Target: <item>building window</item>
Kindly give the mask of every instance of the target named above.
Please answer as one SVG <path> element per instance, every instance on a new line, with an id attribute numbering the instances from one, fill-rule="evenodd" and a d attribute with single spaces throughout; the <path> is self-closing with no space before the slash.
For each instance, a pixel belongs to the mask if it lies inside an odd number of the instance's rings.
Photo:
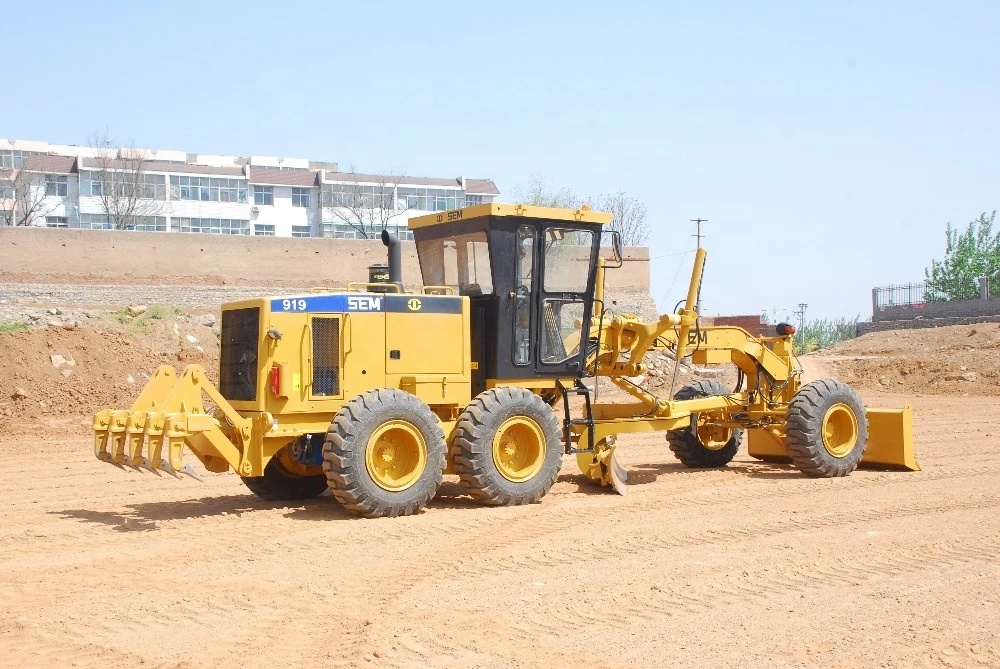
<path id="1" fill-rule="evenodd" d="M 296 188 L 298 187 L 292 189 L 292 205 L 296 207 L 309 207 L 309 188 Z"/>
<path id="2" fill-rule="evenodd" d="M 355 209 L 363 208 L 372 209 L 393 209 L 393 198 L 394 188 L 390 185 L 340 184 L 330 184 L 324 190 L 323 196 L 325 205 L 331 207 L 345 207 Z"/>
<path id="3" fill-rule="evenodd" d="M 253 187 L 254 191 L 254 205 L 273 205 L 273 186 L 262 186 L 256 185 Z"/>
<path id="4" fill-rule="evenodd" d="M 83 229 L 94 229 L 98 230 L 105 229 L 110 229 L 111 227 L 108 221 L 108 217 L 102 214 L 97 214 L 79 213 L 79 222 L 74 225 L 74 227 L 79 227 Z"/>
<path id="5" fill-rule="evenodd" d="M 210 177 L 184 176 L 170 176 L 171 200 L 210 201 L 242 203 L 247 202 L 247 184 L 244 180 Z"/>
<path id="6" fill-rule="evenodd" d="M 250 235 L 249 220 L 209 218 L 197 218 L 173 217 L 175 231 L 183 232 L 215 234 Z"/>
<path id="7" fill-rule="evenodd" d="M 292 237 L 298 237 L 302 238 L 307 237 L 311 237 L 311 226 L 298 226 L 292 225 Z"/>
<path id="8" fill-rule="evenodd" d="M 47 227 L 60 228 L 68 228 L 68 221 L 67 217 L 63 216 L 46 216 L 45 220 Z"/>
<path id="9" fill-rule="evenodd" d="M 461 208 L 466 202 L 464 192 L 458 189 L 423 188 L 409 187 L 397 187 L 396 210 L 444 211 Z"/>
<path id="10" fill-rule="evenodd" d="M 323 222 L 321 235 L 325 238 L 352 239 L 365 239 L 364 235 L 355 227 L 347 223 L 339 222 Z M 395 234 L 399 240 L 404 241 L 408 240 L 413 241 L 413 234 L 404 226 L 389 224 L 387 228 L 389 232 Z"/>
<path id="11" fill-rule="evenodd" d="M 80 176 L 81 186 L 81 194 L 85 196 L 98 197 L 106 195 L 112 197 L 114 192 L 118 191 L 120 197 L 128 199 L 138 198 L 145 199 L 166 200 L 166 176 L 157 174 L 131 174 L 124 172 L 108 172 L 82 171 Z"/>
<path id="12" fill-rule="evenodd" d="M 0 185 L 0 199 L 14 199 L 15 193 L 13 185 L 8 184 Z"/>
<path id="13" fill-rule="evenodd" d="M 490 202 L 492 200 L 486 198 L 484 195 L 477 195 L 465 194 L 465 204 L 464 206 L 468 207 Z"/>
<path id="14" fill-rule="evenodd" d="M 167 222 L 165 216 L 134 216 L 132 224 L 123 228 L 130 231 L 167 232 Z M 99 230 L 114 229 L 115 226 L 111 225 L 107 216 L 102 214 L 80 213 L 78 221 L 73 221 L 70 227 L 75 228 Z"/>
<path id="15" fill-rule="evenodd" d="M 68 191 L 67 176 L 45 175 L 44 179 L 45 195 L 51 196 L 67 197 Z"/>
<path id="16" fill-rule="evenodd" d="M 0 168 L 5 169 L 19 169 L 23 167 L 25 159 L 31 155 L 37 155 L 37 152 L 11 150 L 0 151 Z"/>
<path id="17" fill-rule="evenodd" d="M 254 236 L 275 236 L 275 225 L 255 224 L 254 227 Z"/>

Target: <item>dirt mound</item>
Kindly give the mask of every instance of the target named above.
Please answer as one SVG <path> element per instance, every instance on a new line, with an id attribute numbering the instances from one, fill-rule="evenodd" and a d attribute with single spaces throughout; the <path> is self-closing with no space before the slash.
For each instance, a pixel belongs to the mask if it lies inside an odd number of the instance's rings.
<path id="1" fill-rule="evenodd" d="M 859 389 L 879 390 L 903 393 L 953 395 L 1000 395 L 1000 324 L 980 324 L 869 333 L 859 338 L 841 343 L 817 355 L 833 363 L 839 377 Z"/>
<path id="2" fill-rule="evenodd" d="M 215 355 L 194 349 L 163 345 L 163 339 L 154 335 L 148 340 L 140 341 L 124 332 L 105 331 L 83 328 L 46 328 L 42 329 L 0 333 L 0 434 L 19 434 L 27 427 L 42 422 L 53 427 L 64 426 L 75 430 L 96 411 L 106 407 L 126 408 L 131 405 L 146 381 L 160 364 L 184 365 L 192 363 L 203 364 L 211 375 L 215 367 Z"/>

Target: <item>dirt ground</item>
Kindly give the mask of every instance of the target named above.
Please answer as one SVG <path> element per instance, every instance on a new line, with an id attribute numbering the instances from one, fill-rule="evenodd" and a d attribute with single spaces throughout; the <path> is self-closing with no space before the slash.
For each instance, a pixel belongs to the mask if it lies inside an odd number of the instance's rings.
<path id="1" fill-rule="evenodd" d="M 996 373 L 999 330 L 994 326 L 874 334 L 802 360 L 810 376 L 836 375 L 854 383 L 872 406 L 914 405 L 916 453 L 922 472 L 859 471 L 844 479 L 806 479 L 790 467 L 756 462 L 742 451 L 731 465 L 719 470 L 688 471 L 673 459 L 661 435 L 621 437 L 619 454 L 629 473 L 629 495 L 621 498 L 584 481 L 568 457 L 557 485 L 539 504 L 513 508 L 480 508 L 450 483 L 423 513 L 409 518 L 362 520 L 345 513 L 330 496 L 306 503 L 267 503 L 254 498 L 234 474 L 204 474 L 205 482 L 120 471 L 93 458 L 88 415 L 105 404 L 127 405 L 156 364 L 214 361 L 210 329 L 191 330 L 203 351 L 191 347 L 184 315 L 139 328 L 105 319 L 106 329 L 48 329 L 0 334 L 0 571 L 0 665 L 14 667 L 542 667 L 963 667 L 1000 666 L 1000 486 L 1000 381 Z M 974 370 L 976 380 L 944 380 Z"/>

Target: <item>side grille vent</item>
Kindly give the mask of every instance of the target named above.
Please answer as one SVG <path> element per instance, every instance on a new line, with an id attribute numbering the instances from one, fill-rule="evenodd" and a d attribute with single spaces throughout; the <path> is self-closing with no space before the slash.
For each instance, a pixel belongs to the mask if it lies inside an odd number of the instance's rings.
<path id="1" fill-rule="evenodd" d="M 222 316 L 222 334 L 220 358 L 220 392 L 227 400 L 236 400 L 251 401 L 257 398 L 259 324 L 260 318 L 260 309 L 255 307 L 223 311 Z"/>

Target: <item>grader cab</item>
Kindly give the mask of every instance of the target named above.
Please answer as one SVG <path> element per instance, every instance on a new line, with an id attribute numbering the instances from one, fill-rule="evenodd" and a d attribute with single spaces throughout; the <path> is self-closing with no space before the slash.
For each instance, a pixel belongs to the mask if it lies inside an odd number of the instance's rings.
<path id="1" fill-rule="evenodd" d="M 209 384 L 201 367 L 160 367 L 129 410 L 104 409 L 94 417 L 95 455 L 117 467 L 198 476 L 181 456 L 188 449 L 213 473 L 235 469 L 252 492 L 265 499 L 307 499 L 328 490 L 347 508 L 367 517 L 414 514 L 435 496 L 445 473 L 456 474 L 471 497 L 491 506 L 539 501 L 556 481 L 564 453 L 575 454 L 583 473 L 624 493 L 626 476 L 615 459 L 615 438 L 618 433 L 665 430 L 670 448 L 682 463 L 691 467 L 724 466 L 734 456 L 744 430 L 748 431 L 751 456 L 789 459 L 808 475 L 848 475 L 862 461 L 914 468 L 909 410 L 865 410 L 854 391 L 833 380 L 801 386 L 791 353 L 791 334 L 758 339 L 737 328 L 699 328 L 694 306 L 705 251 L 699 250 L 685 309 L 648 324 L 631 315 L 610 316 L 603 309 L 602 229 L 612 215 L 588 211 L 490 204 L 411 219 L 424 285 L 418 293 L 403 293 L 398 240 L 383 232 L 389 252 L 388 283 L 352 283 L 342 292 L 321 291 L 235 302 L 223 305 L 219 387 Z M 668 347 L 679 361 L 689 353 L 697 363 L 735 362 L 741 382 L 733 391 L 703 380 L 660 399 L 628 380 L 644 371 L 643 356 L 654 347 Z M 636 400 L 620 404 L 595 403 L 583 377 L 607 376 Z"/>

